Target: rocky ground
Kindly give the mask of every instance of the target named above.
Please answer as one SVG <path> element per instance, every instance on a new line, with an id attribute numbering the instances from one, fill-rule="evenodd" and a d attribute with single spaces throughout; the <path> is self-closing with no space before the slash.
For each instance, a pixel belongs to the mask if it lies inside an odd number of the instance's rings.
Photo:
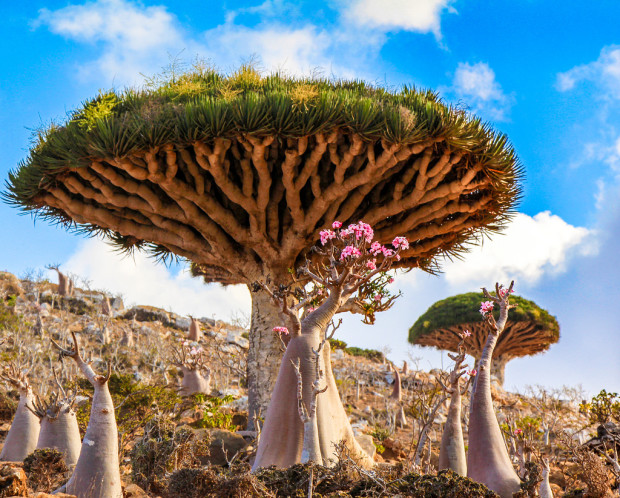
<path id="1" fill-rule="evenodd" d="M 5 366 L 12 361 L 29 370 L 31 383 L 42 396 L 54 390 L 50 368 L 55 365 L 65 386 L 80 386 L 78 418 L 82 432 L 86 428 L 90 406 L 90 388 L 79 376 L 71 362 L 60 362 L 50 340 L 66 345 L 71 331 L 76 333 L 95 371 L 104 371 L 107 361 L 111 362 L 114 374 L 109 386 L 115 401 L 119 429 L 122 475 L 127 496 L 193 496 L 198 484 L 184 490 L 188 479 L 203 486 L 200 496 L 219 496 L 209 486 L 222 490 L 236 478 L 237 488 L 250 490 L 227 496 L 267 496 L 290 477 L 286 473 L 251 476 L 246 471 L 255 451 L 255 434 L 247 430 L 247 397 L 245 387 L 245 356 L 248 346 L 248 323 L 227 323 L 199 317 L 203 336 L 193 347 L 202 347 L 211 373 L 211 393 L 183 397 L 179 395 L 180 372 L 173 359 L 187 338 L 191 318 L 148 306 L 125 307 L 120 298 L 100 292 L 76 288 L 71 297 L 59 297 L 56 284 L 45 281 L 20 280 L 9 273 L 0 273 L 0 357 Z M 390 397 L 395 379 L 389 363 L 380 353 L 343 348 L 343 344 L 333 343 L 332 363 L 339 390 L 358 440 L 379 465 L 375 480 L 361 496 L 389 496 L 408 491 L 391 491 L 387 483 L 399 481 L 413 469 L 412 462 L 423 421 L 442 392 L 436 380 L 445 373 L 438 370 L 402 372 L 403 406 L 409 423 L 405 426 L 393 423 L 397 405 Z M 573 452 L 593 437 L 601 436 L 579 405 L 579 390 L 568 390 L 553 395 L 554 404 L 541 404 L 541 397 L 509 393 L 496 384 L 493 394 L 499 420 L 504 426 L 517 465 L 519 444 L 531 449 L 532 460 L 544 452 L 551 460 L 551 483 L 556 496 L 581 496 L 593 488 Z M 29 464 L 0 466 L 0 496 L 43 496 L 62 483 L 67 471 L 44 471 L 46 479 L 41 480 L 41 468 L 50 468 L 53 455 L 39 455 Z M 435 474 L 442 428 L 448 403 L 442 403 L 430 421 L 430 445 L 424 447 L 421 466 L 424 473 Z M 19 396 L 9 387 L 0 390 L 0 442 L 8 431 Z M 349 486 L 354 469 L 334 471 L 316 469 L 324 474 L 325 496 L 345 496 L 337 486 Z M 606 478 L 610 487 L 617 480 L 608 464 Z M 465 435 L 467 438 L 467 394 L 464 399 Z M 543 439 L 547 430 L 550 439 L 547 445 Z M 465 496 L 486 496 L 473 491 Z M 522 427 L 524 436 L 513 436 Z M 297 470 L 307 476 L 308 467 Z M 358 483 L 367 478 L 358 474 Z"/>

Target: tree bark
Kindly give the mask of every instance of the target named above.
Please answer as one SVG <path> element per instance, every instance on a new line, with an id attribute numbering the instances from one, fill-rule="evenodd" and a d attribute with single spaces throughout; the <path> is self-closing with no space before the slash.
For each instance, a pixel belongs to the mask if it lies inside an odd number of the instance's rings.
<path id="1" fill-rule="evenodd" d="M 183 373 L 183 377 L 179 393 L 183 396 L 188 396 L 197 393 L 210 394 L 211 390 L 210 382 L 211 378 L 210 372 L 207 377 L 203 376 L 198 370 L 191 370 L 184 366 L 181 367 Z"/>
<path id="2" fill-rule="evenodd" d="M 491 376 L 495 376 L 499 383 L 499 385 L 503 387 L 504 381 L 505 367 L 509 359 L 502 356 L 496 356 L 492 358 L 491 369 Z"/>
<path id="3" fill-rule="evenodd" d="M 21 461 L 36 448 L 39 435 L 40 427 L 39 419 L 31 410 L 26 407 L 28 405 L 32 407 L 33 396 L 32 391 L 29 387 L 28 389 L 20 390 L 20 398 L 17 409 L 7 436 L 0 454 L 0 461 Z"/>
<path id="4" fill-rule="evenodd" d="M 41 419 L 41 428 L 37 444 L 37 449 L 44 448 L 54 448 L 62 453 L 67 466 L 70 467 L 76 464 L 80 455 L 81 445 L 80 433 L 75 413 L 66 405 L 60 408 L 56 418 L 45 417 Z"/>
<path id="5" fill-rule="evenodd" d="M 268 294 L 262 290 L 257 292 L 251 292 L 252 304 L 251 324 L 249 338 L 249 348 L 247 361 L 248 403 L 248 430 L 255 430 L 254 421 L 261 416 L 266 416 L 282 360 L 281 342 L 273 331 L 274 327 L 283 325 L 279 309 Z M 291 372 L 294 380 L 296 374 Z"/>
<path id="6" fill-rule="evenodd" d="M 253 469 L 270 466 L 285 467 L 301 462 L 304 445 L 304 426 L 299 415 L 297 403 L 297 378 L 291 361 L 299 358 L 303 384 L 303 399 L 308 400 L 312 397 L 312 384 L 316 378 L 316 363 L 312 349 L 317 349 L 321 340 L 319 329 L 313 328 L 312 332 L 293 338 L 288 345 L 281 364 L 271 403 L 267 412 Z M 343 440 L 352 457 L 366 467 L 372 466 L 373 462 L 356 441 L 347 416 L 339 396 L 331 366 L 329 341 L 323 345 L 322 358 L 325 372 L 321 382 L 321 387 L 327 384 L 327 391 L 318 395 L 316 415 L 318 442 L 323 463 L 327 464 L 337 459 L 335 445 Z M 306 442 L 307 446 L 314 447 L 316 440 Z"/>
<path id="7" fill-rule="evenodd" d="M 539 492 L 540 498 L 554 498 L 554 496 L 550 485 L 549 478 L 550 470 L 548 462 L 543 462 L 542 479 L 540 485 Z"/>
<path id="8" fill-rule="evenodd" d="M 520 481 L 512 466 L 493 407 L 490 386 L 490 370 L 493 351 L 498 339 L 497 331 L 492 331 L 488 336 L 479 364 L 471 398 L 469 428 L 469 445 L 467 459 L 467 476 L 476 481 L 481 482 L 504 498 L 512 498 L 512 494 L 520 490 Z"/>
<path id="9" fill-rule="evenodd" d="M 442 435 L 439 458 L 439 470 L 450 469 L 463 476 L 467 476 L 467 468 L 461 420 L 461 395 L 458 383 L 455 390 L 453 390 L 448 411 L 447 418 Z"/>
<path id="10" fill-rule="evenodd" d="M 103 384 L 98 380 L 92 381 L 95 375 L 87 375 L 95 388 L 87 431 L 83 439 L 80 455 L 74 471 L 66 486 L 66 493 L 75 495 L 79 498 L 121 498 L 122 494 L 119 467 L 118 452 L 118 436 L 113 403 L 108 387 L 107 381 Z M 86 366 L 91 372 L 90 367 Z"/>

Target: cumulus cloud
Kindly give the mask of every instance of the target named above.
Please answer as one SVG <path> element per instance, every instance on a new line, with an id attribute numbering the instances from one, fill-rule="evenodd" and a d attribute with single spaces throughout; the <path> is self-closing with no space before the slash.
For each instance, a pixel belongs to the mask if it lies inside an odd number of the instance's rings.
<path id="1" fill-rule="evenodd" d="M 568 264 L 574 256 L 588 256 L 596 254 L 596 231 L 571 225 L 558 216 L 545 211 L 532 217 L 518 212 L 504 233 L 493 236 L 491 240 L 485 240 L 482 246 L 475 247 L 461 260 L 446 261 L 442 266 L 443 273 L 442 278 L 451 289 L 457 292 L 479 288 L 481 284 L 489 285 L 488 282 L 508 282 L 513 279 L 519 282 L 520 286 L 534 287 L 544 276 L 559 274 L 567 270 Z M 404 281 L 418 286 L 423 280 L 419 273 L 410 273 L 402 277 Z"/>
<path id="2" fill-rule="evenodd" d="M 108 245 L 99 239 L 88 239 L 81 243 L 75 253 L 62 265 L 63 271 L 68 271 L 88 280 L 93 289 L 104 289 L 112 293 L 122 293 L 126 305 L 131 303 L 154 306 L 186 315 L 214 317 L 218 319 L 227 319 L 239 312 L 250 313 L 251 303 L 248 287 L 239 285 L 224 287 L 217 284 L 204 284 L 200 278 L 193 278 L 184 270 L 175 275 L 163 265 L 155 263 L 145 255 L 137 253 L 133 258 L 120 256 Z"/>
<path id="3" fill-rule="evenodd" d="M 285 71 L 290 74 L 308 74 L 317 67 L 333 69 L 333 60 L 327 56 L 328 50 L 332 45 L 333 41 L 327 33 L 312 25 L 294 29 L 282 25 L 274 24 L 263 26 L 259 28 L 250 28 L 240 25 L 228 23 L 210 30 L 204 33 L 205 47 L 204 51 L 211 60 L 221 67 L 228 65 L 236 66 L 240 60 L 254 54 L 258 55 L 263 66 L 270 69 L 276 68 Z M 248 53 L 248 47 L 251 47 L 252 53 Z"/>
<path id="4" fill-rule="evenodd" d="M 601 87 L 604 92 L 602 96 L 607 98 L 620 99 L 620 46 L 612 45 L 603 48 L 598 59 L 592 62 L 574 67 L 568 71 L 557 74 L 556 87 L 559 91 L 565 92 L 572 90 L 579 84 L 587 81 Z"/>
<path id="5" fill-rule="evenodd" d="M 475 64 L 459 63 L 453 78 L 453 87 L 447 90 L 458 98 L 463 99 L 473 112 L 478 112 L 486 115 L 493 120 L 501 121 L 506 119 L 514 98 L 505 94 L 501 86 L 497 81 L 495 73 L 487 63 L 479 62 Z"/>
<path id="6" fill-rule="evenodd" d="M 101 56 L 94 61 L 84 65 L 80 69 L 81 76 L 86 78 L 95 72 L 117 82 L 132 84 L 140 80 L 140 73 L 148 73 L 158 70 L 170 57 L 192 46 L 184 38 L 182 31 L 175 17 L 162 6 L 142 7 L 132 2 L 124 0 L 99 0 L 81 5 L 71 5 L 57 10 L 41 9 L 38 18 L 33 22 L 34 27 L 45 26 L 53 33 L 63 36 L 68 39 L 102 46 Z"/>
<path id="7" fill-rule="evenodd" d="M 402 30 L 423 33 L 432 33 L 439 38 L 441 34 L 440 25 L 443 12 L 450 9 L 451 0 L 384 0 L 380 2 L 373 0 L 356 0 L 348 4 L 344 13 L 347 20 L 353 23 L 391 31 Z"/>

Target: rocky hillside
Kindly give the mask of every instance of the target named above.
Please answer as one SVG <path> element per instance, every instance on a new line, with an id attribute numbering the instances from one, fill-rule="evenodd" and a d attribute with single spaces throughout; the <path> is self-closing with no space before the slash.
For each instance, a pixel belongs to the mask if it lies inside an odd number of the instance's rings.
<path id="1" fill-rule="evenodd" d="M 2 367 L 14 363 L 27 372 L 37 394 L 45 398 L 56 388 L 51 370 L 54 366 L 63 385 L 78 388 L 78 418 L 82 435 L 87 425 L 92 391 L 71 362 L 60 361 L 51 341 L 66 345 L 71 332 L 75 332 L 95 371 L 104 371 L 110 362 L 113 373 L 109 386 L 114 399 L 119 430 L 122 475 L 127 496 L 194 496 L 187 489 L 187 479 L 197 479 L 206 487 L 236 479 L 240 490 L 251 481 L 254 487 L 287 480 L 281 475 L 248 476 L 247 467 L 255 452 L 257 434 L 246 430 L 247 408 L 245 357 L 248 346 L 248 323 L 228 323 L 207 318 L 197 318 L 202 334 L 194 341 L 187 339 L 192 318 L 145 305 L 126 308 L 120 298 L 96 291 L 75 288 L 71 295 L 59 296 L 57 284 L 42 280 L 21 280 L 9 273 L 0 272 L 0 331 Z M 411 369 L 399 372 L 404 394 L 400 405 L 391 398 L 395 377 L 391 364 L 379 353 L 332 342 L 332 362 L 338 388 L 359 442 L 380 465 L 376 481 L 416 470 L 432 475 L 436 474 L 439 444 L 447 411 L 440 383 L 446 372 Z M 589 496 L 604 496 L 619 477 L 612 463 L 601 458 L 620 443 L 612 415 L 603 433 L 581 399 L 579 389 L 554 390 L 534 389 L 527 395 L 507 392 L 496 385 L 493 392 L 496 411 L 516 466 L 524 471 L 526 460 L 538 461 L 543 455 L 551 460 L 551 484 L 556 496 L 581 496 L 585 489 Z M 33 492 L 51 491 L 66 478 L 66 471 L 42 480 L 37 470 L 49 464 L 50 455 L 40 455 L 20 473 L 14 465 L 10 482 L 20 481 Z M 201 367 L 209 378 L 208 392 L 183 396 L 181 361 L 183 354 L 201 356 Z M 8 386 L 0 390 L 0 441 L 4 440 L 17 404 L 18 394 Z M 596 476 L 590 476 L 581 456 L 588 446 L 593 448 L 603 471 L 602 494 L 594 494 Z M 333 483 L 332 492 L 349 478 L 325 471 L 325 482 Z M 467 393 L 463 405 L 465 438 L 467 443 Z M 426 426 L 429 440 L 418 448 L 420 435 Z M 600 446 L 608 433 L 613 445 Z M 419 453 L 420 466 L 414 467 L 415 453 Z M 402 406 L 406 421 L 396 416 Z M 3 491 L 0 476 L 0 496 L 10 496 Z M 206 491 L 201 496 L 219 496 Z"/>

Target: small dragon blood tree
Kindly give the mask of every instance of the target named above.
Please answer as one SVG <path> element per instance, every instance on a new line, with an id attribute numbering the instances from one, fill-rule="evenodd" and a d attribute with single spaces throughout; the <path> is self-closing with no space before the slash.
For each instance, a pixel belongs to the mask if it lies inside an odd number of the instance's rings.
<path id="1" fill-rule="evenodd" d="M 467 342 L 467 353 L 479 360 L 488 334 L 488 328 L 485 322 L 480 321 L 480 316 L 476 311 L 478 304 L 484 297 L 482 293 L 464 293 L 436 302 L 422 315 L 417 320 L 409 331 L 409 342 L 421 346 L 429 346 L 458 353 L 462 330 L 468 330 L 472 333 Z M 560 333 L 557 319 L 532 301 L 514 295 L 510 298 L 517 307 L 511 314 L 494 350 L 491 373 L 503 386 L 505 364 L 513 358 L 535 354 L 546 351 L 553 344 L 559 341 Z"/>
<path id="2" fill-rule="evenodd" d="M 39 417 L 41 426 L 36 449 L 49 448 L 54 448 L 62 453 L 66 464 L 70 468 L 77 463 L 81 447 L 81 439 L 74 405 L 76 400 L 77 390 L 66 392 L 56 375 L 55 369 L 53 369 L 54 378 L 59 391 L 52 393 L 48 400 L 42 400 L 37 396 L 33 402 L 33 413 Z"/>
<path id="3" fill-rule="evenodd" d="M 466 354 L 465 341 L 472 334 L 466 330 L 461 333 L 462 338 L 457 348 L 458 354 L 447 354 L 455 363 L 445 382 L 439 377 L 438 380 L 445 392 L 450 395 L 450 403 L 441 441 L 438 470 L 450 469 L 463 476 L 467 476 L 467 466 L 461 420 L 461 397 L 467 392 L 471 379 L 477 374 L 475 370 L 466 371 L 467 365 L 463 364 Z M 461 378 L 465 373 L 469 377 L 464 386 L 459 385 Z"/>
<path id="4" fill-rule="evenodd" d="M 16 364 L 12 363 L 0 371 L 0 378 L 8 383 L 18 390 L 20 397 L 17 410 L 6 438 L 0 456 L 0 461 L 21 461 L 36 448 L 37 440 L 39 436 L 40 426 L 38 418 L 31 412 L 30 408 L 34 399 L 33 393 L 27 377 L 28 373 L 22 371 Z"/>
<path id="5" fill-rule="evenodd" d="M 516 306 L 509 303 L 514 284 L 513 281 L 507 289 L 496 283 L 496 294 L 492 297 L 485 288 L 482 293 L 487 300 L 481 303 L 480 312 L 486 320 L 488 335 L 478 365 L 478 370 L 471 394 L 469 422 L 469 441 L 467 459 L 467 477 L 482 483 L 503 498 L 512 498 L 512 494 L 520 490 L 520 480 L 513 467 L 496 416 L 492 401 L 490 375 L 492 355 L 495 347 L 506 326 L 509 310 Z M 492 312 L 495 303 L 499 308 L 499 318 L 496 320 Z"/>
<path id="6" fill-rule="evenodd" d="M 76 466 L 67 484 L 61 488 L 64 492 L 75 495 L 79 498 L 119 498 L 123 496 L 121 485 L 118 450 L 118 433 L 113 402 L 107 385 L 111 374 L 111 366 L 109 362 L 106 376 L 97 375 L 87 362 L 83 360 L 79 350 L 79 345 L 76 335 L 72 332 L 73 345 L 71 349 L 65 349 L 52 340 L 53 344 L 60 352 L 61 358 L 68 357 L 72 358 L 81 372 L 88 380 L 94 388 L 90 417 Z"/>
<path id="7" fill-rule="evenodd" d="M 308 78 L 293 79 L 279 74 L 263 75 L 246 66 L 228 76 L 200 67 L 186 74 L 154 79 L 145 88 L 100 94 L 72 113 L 67 122 L 44 131 L 18 170 L 10 173 L 4 198 L 11 204 L 85 234 L 104 236 L 122 250 L 142 249 L 159 258 L 181 257 L 193 262 L 196 272 L 208 282 L 249 285 L 270 275 L 275 284 L 290 285 L 289 269 L 301 265 L 325 222 L 337 218 L 348 224 L 362 219 L 374 226 L 377 240 L 385 244 L 401 233 L 412 242 L 395 267 L 432 269 L 435 257 L 458 253 L 481 236 L 503 229 L 520 195 L 522 169 L 507 138 L 473 116 L 444 104 L 435 92 L 405 87 L 395 92 L 361 82 Z M 253 292 L 248 359 L 249 421 L 266 412 L 283 353 L 271 329 L 279 323 L 278 309 L 266 292 Z"/>
<path id="8" fill-rule="evenodd" d="M 353 298 L 369 314 L 385 308 L 394 298 L 386 287 L 392 279 L 385 273 L 410 245 L 405 237 L 396 237 L 389 248 L 374 240 L 374 233 L 370 225 L 360 222 L 342 229 L 342 223 L 335 221 L 331 228 L 320 232 L 320 247 L 313 247 L 312 256 L 296 273 L 302 277 L 296 286 L 269 286 L 266 282 L 256 284 L 255 289 L 264 289 L 278 304 L 285 327 L 276 327 L 275 332 L 286 335 L 288 341 L 258 446 L 254 469 L 271 465 L 285 467 L 301 462 L 312 462 L 324 465 L 335 459 L 335 447 L 342 440 L 352 456 L 366 466 L 372 465 L 372 461 L 356 442 L 337 389 L 331 366 L 328 327 L 336 313 Z M 305 312 L 300 320 L 301 309 Z"/>
<path id="9" fill-rule="evenodd" d="M 205 364 L 206 358 L 203 348 L 192 344 L 187 340 L 182 343 L 180 348 L 173 348 L 174 364 L 181 369 L 183 376 L 179 392 L 182 396 L 188 396 L 196 393 L 211 394 L 211 371 Z"/>

